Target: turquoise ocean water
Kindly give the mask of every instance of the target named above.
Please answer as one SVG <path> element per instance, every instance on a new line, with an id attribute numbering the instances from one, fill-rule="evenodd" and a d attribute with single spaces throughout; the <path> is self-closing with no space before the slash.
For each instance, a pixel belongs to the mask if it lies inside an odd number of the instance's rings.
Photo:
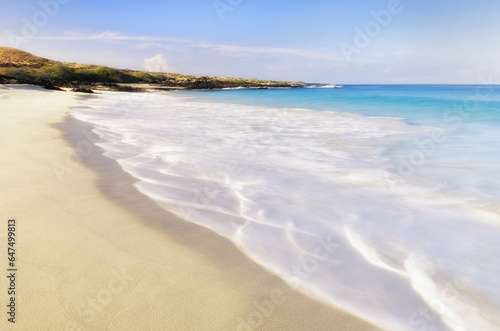
<path id="1" fill-rule="evenodd" d="M 494 156 L 500 154 L 500 86 L 490 85 L 349 85 L 338 89 L 325 88 L 262 90 L 252 90 L 246 89 L 214 92 L 200 91 L 185 92 L 186 95 L 192 95 L 201 100 L 215 102 L 241 103 L 269 107 L 282 107 L 312 109 L 322 111 L 336 111 L 353 113 L 371 116 L 381 116 L 398 118 L 410 125 L 432 126 L 436 131 L 443 132 L 443 137 L 434 139 L 426 144 L 431 135 L 398 137 L 399 145 L 387 152 L 395 159 L 393 165 L 405 175 L 408 171 L 423 172 L 437 180 L 449 179 L 450 185 L 459 185 L 457 176 L 471 176 L 463 179 L 461 188 L 491 193 L 500 197 L 500 183 L 499 160 Z M 425 162 L 421 163 L 419 150 L 425 153 Z M 464 170 L 464 166 L 475 168 L 470 174 Z M 467 185 L 471 181 L 475 181 L 474 185 Z M 433 170 L 440 173 L 432 174 Z M 415 153 L 404 153 L 410 151 Z"/>
<path id="2" fill-rule="evenodd" d="M 496 330 L 500 329 L 500 200 L 500 87 L 488 85 L 348 85 L 341 88 L 249 89 L 206 91 L 160 92 L 142 94 L 108 93 L 90 100 L 71 112 L 74 117 L 92 124 L 108 157 L 117 160 L 124 170 L 136 178 L 136 188 L 164 207 L 188 221 L 204 226 L 234 242 L 245 254 L 296 289 L 327 304 L 342 308 L 387 330 Z"/>

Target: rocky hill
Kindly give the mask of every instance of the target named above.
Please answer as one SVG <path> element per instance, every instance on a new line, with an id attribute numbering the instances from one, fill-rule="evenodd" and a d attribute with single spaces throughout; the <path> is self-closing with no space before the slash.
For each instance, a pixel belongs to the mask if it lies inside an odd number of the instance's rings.
<path id="1" fill-rule="evenodd" d="M 33 55 L 27 52 L 22 51 L 14 48 L 6 47 L 0 47 L 0 67 L 6 67 L 29 68 L 40 68 L 47 65 L 52 65 L 57 63 L 51 60 Z"/>
<path id="2" fill-rule="evenodd" d="M 68 87 L 78 91 L 89 92 L 96 90 L 142 91 L 148 89 L 213 89 L 243 87 L 251 88 L 294 87 L 302 87 L 305 83 L 283 82 L 253 79 L 229 78 L 184 75 L 173 73 L 150 72 L 116 69 L 112 67 L 61 62 L 40 57 L 21 50 L 7 47 L 0 47 L 0 84 L 33 84 L 55 89 L 62 87 Z"/>

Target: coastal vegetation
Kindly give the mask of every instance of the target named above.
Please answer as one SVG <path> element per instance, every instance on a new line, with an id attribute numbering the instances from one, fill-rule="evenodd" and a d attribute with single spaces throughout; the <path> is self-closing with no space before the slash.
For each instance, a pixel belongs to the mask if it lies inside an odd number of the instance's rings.
<path id="1" fill-rule="evenodd" d="M 230 78 L 184 75 L 174 73 L 148 72 L 113 68 L 105 66 L 87 65 L 61 62 L 39 57 L 17 49 L 5 47 L 0 47 L 0 83 L 19 84 L 33 84 L 55 89 L 62 87 L 67 87 L 82 91 L 90 91 L 90 89 L 98 89 L 140 91 L 147 88 L 160 89 L 213 89 L 243 87 L 254 88 L 283 87 L 296 87 L 303 86 L 303 83 L 283 82 L 253 79 Z"/>

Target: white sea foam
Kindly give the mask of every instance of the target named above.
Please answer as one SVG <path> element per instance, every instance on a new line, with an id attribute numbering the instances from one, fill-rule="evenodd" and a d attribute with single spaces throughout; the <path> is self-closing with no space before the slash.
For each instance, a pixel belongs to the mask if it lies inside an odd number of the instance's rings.
<path id="1" fill-rule="evenodd" d="M 135 187 L 163 207 L 192 222 L 202 225 L 231 240 L 246 254 L 269 270 L 279 275 L 291 286 L 313 297 L 351 312 L 388 330 L 492 330 L 500 328 L 496 312 L 500 311 L 500 257 L 498 253 L 500 230 L 491 220 L 499 217 L 485 207 L 499 203 L 496 198 L 458 194 L 449 186 L 402 176 L 389 170 L 394 168 L 385 153 L 396 142 L 398 136 L 426 134 L 428 128 L 410 126 L 395 118 L 372 117 L 336 112 L 323 112 L 304 109 L 283 109 L 216 103 L 203 103 L 162 93 L 141 94 L 110 93 L 88 101 L 86 106 L 71 111 L 76 118 L 93 124 L 107 156 L 117 160 L 123 169 L 138 179 Z"/>
<path id="2" fill-rule="evenodd" d="M 344 86 L 332 84 L 319 84 L 317 85 L 309 85 L 303 86 L 306 88 L 341 88 Z"/>

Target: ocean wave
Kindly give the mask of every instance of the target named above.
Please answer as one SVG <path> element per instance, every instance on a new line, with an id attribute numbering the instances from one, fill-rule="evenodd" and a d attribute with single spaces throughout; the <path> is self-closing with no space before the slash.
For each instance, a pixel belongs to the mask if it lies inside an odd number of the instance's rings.
<path id="1" fill-rule="evenodd" d="M 490 330 L 500 325 L 495 313 L 500 307 L 500 264 L 497 252 L 500 229 L 488 221 L 498 216 L 486 213 L 476 198 L 457 194 L 452 188 L 443 184 L 406 178 L 392 169 L 386 152 L 397 145 L 398 137 L 429 135 L 429 128 L 407 124 L 396 118 L 363 116 L 356 114 L 196 101 L 163 93 L 138 94 L 110 93 L 86 101 L 86 106 L 71 110 L 73 117 L 94 124 L 94 131 L 104 140 L 99 145 L 129 173 L 137 179 L 135 187 L 161 206 L 187 220 L 208 228 L 232 241 L 248 256 L 282 278 L 292 287 L 323 302 L 342 308 L 388 330 L 411 330 L 428 327 L 434 330 Z M 492 197 L 488 204 L 499 203 Z"/>

